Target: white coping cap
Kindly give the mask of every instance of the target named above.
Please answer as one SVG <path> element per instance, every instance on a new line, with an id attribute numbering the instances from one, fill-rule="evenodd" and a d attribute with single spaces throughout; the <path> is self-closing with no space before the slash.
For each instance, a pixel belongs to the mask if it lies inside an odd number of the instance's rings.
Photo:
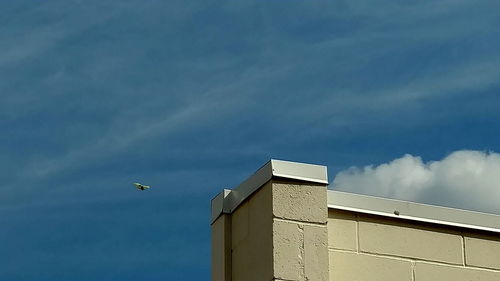
<path id="1" fill-rule="evenodd" d="M 292 179 L 316 183 L 328 184 L 327 167 L 318 165 L 293 162 L 271 159 L 255 173 L 233 190 L 225 189 L 214 198 L 213 198 L 211 203 L 212 207 L 211 222 L 212 223 L 223 213 L 231 213 L 247 198 L 267 182 L 273 178 L 281 178 Z"/>
<path id="2" fill-rule="evenodd" d="M 395 218 L 432 223 L 500 233 L 500 216 L 496 215 L 457 209 L 416 203 L 344 192 L 328 190 L 328 208 L 344 210 Z M 211 224 L 223 213 L 230 214 L 249 196 L 274 177 L 300 180 L 315 183 L 328 184 L 327 170 L 326 166 L 308 164 L 277 160 L 272 159 L 246 180 L 233 190 L 225 189 L 211 200 Z"/>
<path id="3" fill-rule="evenodd" d="M 344 210 L 396 218 L 452 226 L 500 233 L 500 216 L 498 215 L 477 212 L 417 203 L 377 197 L 356 194 L 338 191 L 328 190 L 328 208 Z"/>

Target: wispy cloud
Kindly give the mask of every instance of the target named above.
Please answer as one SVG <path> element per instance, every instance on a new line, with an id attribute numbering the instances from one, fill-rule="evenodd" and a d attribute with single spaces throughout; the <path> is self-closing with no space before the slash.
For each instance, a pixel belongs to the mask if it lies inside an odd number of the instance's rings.
<path id="1" fill-rule="evenodd" d="M 151 242 L 157 245 L 195 245 L 174 269 L 163 265 L 145 270 L 155 279 L 159 273 L 177 280 L 185 278 L 182 271 L 194 272 L 195 280 L 207 275 L 208 265 L 188 263 L 200 255 L 199 248 L 207 245 L 206 219 L 199 213 L 207 213 L 206 201 L 220 187 L 238 183 L 256 166 L 270 156 L 321 163 L 334 156 L 336 169 L 371 159 L 384 159 L 418 143 L 401 144 L 401 135 L 413 133 L 418 122 L 438 132 L 439 124 L 456 124 L 458 119 L 478 115 L 487 107 L 498 121 L 494 96 L 498 85 L 500 59 L 498 55 L 498 3 L 494 1 L 437 0 L 432 2 L 354 1 L 257 1 L 218 1 L 150 0 L 96 1 L 62 0 L 33 2 L 19 0 L 2 6 L 0 13 L 0 140 L 1 198 L 5 229 L 0 235 L 11 242 L 0 257 L 6 266 L 0 273 L 4 280 L 16 280 L 19 272 L 48 272 L 38 280 L 71 279 L 90 280 L 115 274 L 121 280 L 149 279 L 130 275 L 128 270 L 133 260 L 123 256 L 124 248 L 131 245 L 136 255 L 142 255 L 143 240 L 136 239 L 154 234 L 153 228 L 166 216 L 170 221 Z M 380 180 L 380 186 L 409 186 L 403 189 L 386 188 L 376 194 L 443 204 L 459 203 L 468 191 L 453 192 L 452 181 L 429 180 L 444 174 L 445 163 L 458 163 L 447 158 L 434 165 L 409 155 L 389 164 L 389 173 L 372 166 L 370 174 L 341 172 L 338 179 L 350 184 L 355 178 L 403 173 L 410 179 L 400 184 Z M 497 148 L 481 135 L 471 141 L 468 134 L 480 119 L 467 128 L 458 126 L 457 133 L 446 135 L 446 145 L 421 144 L 422 153 L 432 156 L 457 147 Z M 129 182 L 140 179 L 157 188 L 151 193 L 136 194 Z M 489 163 L 495 153 L 463 152 L 470 158 Z M 151 253 L 150 261 L 168 260 L 159 252 L 144 248 Z M 174 221 L 188 207 L 194 219 Z M 99 265 L 89 258 L 97 254 L 112 262 Z M 65 267 L 55 266 L 60 254 L 70 257 Z M 465 202 L 458 207 L 488 207 L 492 204 Z M 45 259 L 49 261 L 40 266 L 20 262 Z M 81 268 L 94 268 L 96 272 L 75 276 Z M 62 250 L 56 254 L 47 249 L 48 241 Z M 479 138 L 478 146 L 463 145 L 464 138 L 472 142 Z M 492 186 L 480 190 L 493 194 L 496 190 Z M 27 253 L 19 254 L 21 245 L 28 245 Z M 208 246 L 201 254 L 208 260 Z M 495 178 L 489 171 L 484 176 Z"/>
<path id="2" fill-rule="evenodd" d="M 81 145 L 70 150 L 64 154 L 35 163 L 25 172 L 32 173 L 38 177 L 45 177 L 64 170 L 84 167 L 90 164 L 95 163 L 99 160 L 121 152 L 140 142 L 147 142 L 148 140 L 159 136 L 166 137 L 184 130 L 201 125 L 205 122 L 213 111 L 224 111 L 227 104 L 221 103 L 211 103 L 207 101 L 200 101 L 199 103 L 188 105 L 173 112 L 148 116 L 148 112 L 144 111 L 144 107 L 134 108 L 124 114 L 117 115 L 105 134 L 90 142 Z"/>

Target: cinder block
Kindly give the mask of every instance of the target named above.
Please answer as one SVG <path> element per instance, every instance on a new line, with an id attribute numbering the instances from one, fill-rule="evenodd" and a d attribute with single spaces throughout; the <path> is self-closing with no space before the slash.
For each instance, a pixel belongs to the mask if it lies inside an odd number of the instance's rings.
<path id="1" fill-rule="evenodd" d="M 312 185 L 295 182 L 289 183 L 270 181 L 255 192 L 232 213 L 232 256 L 231 260 L 233 265 L 232 274 L 233 281 L 277 280 L 316 281 L 328 281 L 328 235 L 326 223 L 327 219 L 326 185 Z"/>
<path id="2" fill-rule="evenodd" d="M 326 226 L 322 226 L 304 225 L 304 257 L 305 275 L 305 279 L 311 281 L 328 281 L 329 277 L 328 270 L 328 233 Z"/>
<path id="3" fill-rule="evenodd" d="M 453 266 L 430 264 L 419 262 L 416 263 L 415 270 L 415 276 L 416 281 L 434 281 L 438 280 L 467 281 L 496 281 L 500 280 L 500 272 L 496 272 L 484 270 Z"/>
<path id="4" fill-rule="evenodd" d="M 490 268 L 500 270 L 500 239 L 497 234 L 495 234 L 496 238 L 492 235 L 477 235 L 465 237 L 465 243 L 466 263 L 467 265 Z"/>
<path id="5" fill-rule="evenodd" d="M 356 251 L 356 244 L 357 235 L 356 232 L 356 217 L 355 213 L 338 210 L 329 210 L 328 221 L 328 243 L 330 248 L 343 249 Z"/>
<path id="6" fill-rule="evenodd" d="M 329 254 L 330 264 L 330 280 L 335 281 L 348 281 L 352 280 L 361 281 L 412 281 L 412 273 L 411 264 L 409 261 L 380 257 L 366 255 L 349 252 L 339 252 L 335 250 L 330 250 Z M 434 279 L 437 280 L 453 280 L 451 279 Z"/>
<path id="7" fill-rule="evenodd" d="M 328 214 L 327 205 L 327 192 L 326 185 L 314 184 L 308 184 L 293 182 L 289 182 L 273 181 L 273 213 L 275 217 L 286 219 L 316 223 L 326 223 Z"/>
<path id="8" fill-rule="evenodd" d="M 359 223 L 359 243 L 360 251 L 374 253 L 406 257 L 457 264 L 463 264 L 463 251 L 461 235 L 441 232 L 439 228 L 433 229 L 417 224 L 406 223 L 402 221 L 392 220 L 381 218 L 374 219 L 370 217 L 360 218 Z"/>
<path id="9" fill-rule="evenodd" d="M 274 277 L 276 278 L 290 280 L 304 280 L 304 264 L 303 231 L 303 226 L 292 222 L 276 221 L 275 219 L 273 226 L 273 245 L 274 267 Z"/>

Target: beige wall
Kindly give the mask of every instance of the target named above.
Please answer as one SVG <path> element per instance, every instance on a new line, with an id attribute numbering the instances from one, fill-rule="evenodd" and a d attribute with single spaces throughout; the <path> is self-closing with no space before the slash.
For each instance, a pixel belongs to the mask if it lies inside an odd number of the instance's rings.
<path id="1" fill-rule="evenodd" d="M 327 192 L 326 170 L 319 166 L 271 161 L 233 191 L 222 191 L 212 202 L 212 281 L 219 281 L 500 281 L 500 217 L 438 207 L 335 192 Z M 400 209 L 406 218 L 398 217 Z M 360 213 L 339 209 L 355 209 Z M 429 217 L 433 223 L 415 221 L 429 221 Z M 363 212 L 380 214 L 370 215 Z M 336 207 L 328 209 L 328 205 Z"/>
<path id="2" fill-rule="evenodd" d="M 212 281 L 225 281 L 290 280 L 303 281 L 308 280 L 327 281 L 329 277 L 328 273 L 327 200 L 325 184 L 309 184 L 299 181 L 270 180 L 240 205 L 230 216 L 230 242 L 225 247 L 221 244 L 224 239 L 221 234 L 223 220 L 227 219 L 226 215 L 219 217 L 212 225 Z M 230 244 L 230 262 L 226 260 L 221 256 Z M 225 270 L 229 266 L 231 270 Z"/>
<path id="3" fill-rule="evenodd" d="M 429 281 L 433 280 L 474 281 L 500 281 L 500 237 L 498 233 L 474 231 L 460 228 L 408 221 L 345 211 L 330 209 L 328 215 L 328 238 L 330 277 L 331 281 L 341 280 L 400 281 Z"/>
<path id="4" fill-rule="evenodd" d="M 287 182 L 274 180 L 267 183 L 240 205 L 233 213 L 220 216 L 212 225 L 212 243 L 213 281 L 282 281 L 352 281 L 496 281 L 500 281 L 500 237 L 498 233 L 412 221 L 327 208 L 325 186 L 291 181 Z"/>
<path id="5" fill-rule="evenodd" d="M 232 253 L 232 280 L 250 281 L 251 280 L 272 280 L 273 276 L 272 244 L 273 238 L 272 196 L 270 183 L 260 189 L 234 211 L 232 215 L 232 239 L 231 243 Z"/>

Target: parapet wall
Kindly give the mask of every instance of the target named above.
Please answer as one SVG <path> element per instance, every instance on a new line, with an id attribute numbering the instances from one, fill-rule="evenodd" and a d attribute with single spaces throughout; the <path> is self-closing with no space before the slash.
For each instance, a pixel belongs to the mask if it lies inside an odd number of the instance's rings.
<path id="1" fill-rule="evenodd" d="M 429 223 L 417 222 L 340 210 L 330 209 L 328 221 L 330 280 L 378 280 L 419 281 L 442 280 L 466 281 L 476 280 L 489 281 L 500 280 L 500 234 Z"/>
<path id="2" fill-rule="evenodd" d="M 338 192 L 327 190 L 326 168 L 321 166 L 272 160 L 241 185 L 233 190 L 225 190 L 212 201 L 212 281 L 219 281 L 304 281 L 348 281 L 352 280 L 365 281 L 427 281 L 442 280 L 465 281 L 500 281 L 500 216 L 470 212 L 466 211 Z"/>
<path id="3" fill-rule="evenodd" d="M 293 181 L 273 181 L 268 182 L 247 201 L 238 207 L 232 215 L 232 239 L 231 243 L 232 253 L 232 280 L 250 281 L 257 280 L 328 280 L 327 220 L 326 202 L 320 202 L 326 198 L 326 188 L 321 185 L 299 185 Z M 310 208 L 306 211 L 304 207 L 315 201 L 322 204 L 324 208 Z"/>

